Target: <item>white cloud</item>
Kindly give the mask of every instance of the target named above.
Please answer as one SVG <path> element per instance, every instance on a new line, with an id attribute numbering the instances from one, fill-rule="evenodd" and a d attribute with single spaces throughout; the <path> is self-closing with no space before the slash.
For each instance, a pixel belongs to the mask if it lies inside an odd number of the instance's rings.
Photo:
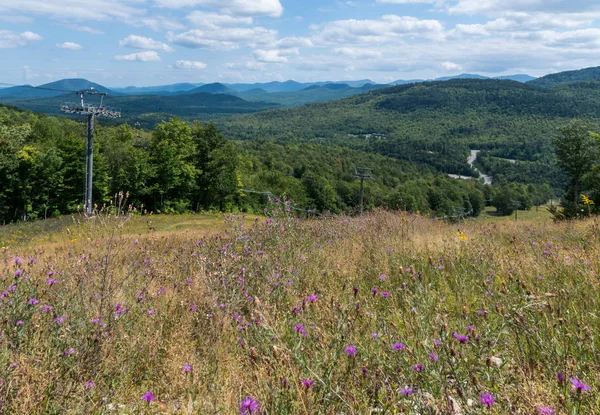
<path id="1" fill-rule="evenodd" d="M 224 27 L 228 27 L 242 25 L 250 25 L 254 22 L 252 17 L 240 17 L 210 12 L 194 11 L 187 16 L 187 20 L 192 24 L 198 27 L 215 29 Z"/>
<path id="2" fill-rule="evenodd" d="M 179 69 L 193 69 L 197 70 L 201 69 L 205 69 L 207 66 L 205 63 L 197 61 L 179 60 L 177 61 L 176 62 L 175 67 Z"/>
<path id="3" fill-rule="evenodd" d="M 188 0 L 155 0 L 155 4 L 161 7 L 177 9 L 182 8 L 189 8 L 199 6 L 209 7 L 215 9 L 224 14 L 235 16 L 259 16 L 280 17 L 283 13 L 283 8 L 279 0 Z"/>
<path id="4" fill-rule="evenodd" d="M 72 42 L 66 42 L 57 44 L 56 43 L 56 47 L 66 49 L 74 50 L 78 50 L 82 49 L 82 46 L 79 44 Z"/>
<path id="5" fill-rule="evenodd" d="M 145 51 L 143 52 L 133 53 L 126 55 L 119 55 L 115 56 L 115 60 L 128 61 L 151 62 L 156 61 L 162 60 L 156 51 Z"/>
<path id="6" fill-rule="evenodd" d="M 167 52 L 172 52 L 174 49 L 168 45 L 150 38 L 134 35 L 130 35 L 124 39 L 119 42 L 120 47 L 126 47 L 135 49 L 150 50 L 162 51 Z"/>
<path id="7" fill-rule="evenodd" d="M 67 24 L 69 25 L 65 25 L 65 27 L 78 31 L 93 34 L 100 35 L 104 34 L 104 32 L 90 27 L 88 26 L 83 26 L 71 24 Z"/>
<path id="8" fill-rule="evenodd" d="M 224 65 L 228 69 L 239 70 L 243 70 L 260 71 L 264 69 L 266 65 L 262 62 L 250 61 L 251 62 L 241 63 L 228 63 Z"/>
<path id="9" fill-rule="evenodd" d="M 441 65 L 442 68 L 447 71 L 451 71 L 462 70 L 462 66 L 461 65 L 454 62 L 446 61 L 448 62 L 442 62 Z"/>
<path id="10" fill-rule="evenodd" d="M 282 50 L 259 50 L 254 50 L 254 56 L 256 60 L 260 62 L 275 63 L 284 63 L 288 62 L 288 59 L 284 54 Z"/>
<path id="11" fill-rule="evenodd" d="M 185 28 L 185 26 L 176 20 L 164 17 L 165 16 L 157 16 L 153 17 L 148 17 L 140 18 L 139 21 L 134 24 L 136 26 L 146 26 L 153 30 L 157 32 L 163 30 L 181 30 Z"/>
<path id="12" fill-rule="evenodd" d="M 0 3 L 0 15 L 14 13 L 47 16 L 60 20 L 95 20 L 97 21 L 118 19 L 116 20 L 127 21 L 134 17 L 143 15 L 145 10 L 128 5 L 135 2 L 130 1 L 114 0 L 91 1 L 85 0 L 62 0 L 58 1 L 36 0 L 2 0 Z"/>
<path id="13" fill-rule="evenodd" d="M 408 16 L 386 15 L 377 20 L 342 20 L 334 21 L 320 25 L 314 25 L 310 27 L 316 34 L 312 41 L 316 43 L 335 44 L 362 43 L 372 45 L 395 42 L 404 37 L 431 39 L 443 39 L 444 31 L 442 24 L 436 20 L 423 20 Z"/>
<path id="14" fill-rule="evenodd" d="M 270 48 L 279 49 L 288 49 L 306 47 L 312 47 L 313 43 L 310 39 L 306 38 L 298 37 L 286 37 L 278 40 L 274 42 L 269 45 Z"/>
<path id="15" fill-rule="evenodd" d="M 241 47 L 257 47 L 255 46 L 276 42 L 278 32 L 261 27 L 254 27 L 252 28 L 230 28 L 226 30 L 199 30 L 195 29 L 180 34 L 168 33 L 167 40 L 172 43 L 189 48 L 196 48 L 218 50 L 230 50 L 237 49 Z"/>
<path id="16" fill-rule="evenodd" d="M 384 54 L 380 51 L 376 50 L 359 48 L 344 47 L 342 48 L 336 48 L 332 50 L 337 54 L 348 58 L 355 59 L 367 59 L 382 58 Z"/>
<path id="17" fill-rule="evenodd" d="M 494 0 L 459 0 L 453 5 L 448 8 L 449 12 L 455 14 L 467 14 L 469 15 L 480 14 L 503 13 L 511 11 L 515 11 L 539 13 L 551 13 L 555 14 L 568 13 L 580 13 L 588 11 L 600 12 L 600 6 L 597 0 Z"/>
<path id="18" fill-rule="evenodd" d="M 43 38 L 39 35 L 35 33 L 28 31 L 19 34 L 11 31 L 5 30 L 0 30 L 0 49 L 5 48 L 13 48 L 21 46 L 26 46 L 28 43 L 36 41 L 41 41 Z"/>
<path id="19" fill-rule="evenodd" d="M 23 78 L 27 81 L 34 78 L 39 77 L 40 75 L 36 73 L 31 69 L 29 65 L 25 65 L 23 68 Z"/>
<path id="20" fill-rule="evenodd" d="M 439 0 L 378 0 L 375 2 L 379 3 L 390 4 L 430 4 L 435 3 Z"/>

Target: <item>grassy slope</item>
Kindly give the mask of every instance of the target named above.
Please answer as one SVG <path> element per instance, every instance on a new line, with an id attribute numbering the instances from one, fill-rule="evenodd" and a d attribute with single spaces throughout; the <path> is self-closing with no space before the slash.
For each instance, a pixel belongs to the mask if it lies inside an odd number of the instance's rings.
<path id="1" fill-rule="evenodd" d="M 377 212 L 358 218 L 342 217 L 302 223 L 282 216 L 252 229 L 237 226 L 217 237 L 197 238 L 181 233 L 132 241 L 128 235 L 108 238 L 115 221 L 107 228 L 82 227 L 72 230 L 82 237 L 41 253 L 37 246 L 0 250 L 4 289 L 16 282 L 1 301 L 0 320 L 6 329 L 0 343 L 0 399 L 9 413 L 99 413 L 119 404 L 119 413 L 234 413 L 247 395 L 257 399 L 267 414 L 306 413 L 370 413 L 374 407 L 389 413 L 446 413 L 451 399 L 467 414 L 484 413 L 478 397 L 487 390 L 497 401 L 485 414 L 535 413 L 541 405 L 551 405 L 560 413 L 592 414 L 600 411 L 598 346 L 600 294 L 595 265 L 600 259 L 597 224 L 593 221 L 557 224 L 537 222 L 468 223 L 460 226 L 467 240 L 458 237 L 456 226 L 395 213 Z M 558 371 L 586 382 L 593 390 L 578 394 L 556 381 Z M 35 257 L 39 262 L 14 265 L 16 257 Z M 149 405 L 140 399 L 149 390 L 157 399 Z M 397 389 L 412 386 L 415 392 L 406 398 Z M 351 344 L 358 352 L 351 358 L 343 352 Z M 458 342 L 453 332 L 469 337 L 465 344 Z M 13 276 L 19 267 L 30 280 Z M 41 304 L 55 307 L 51 312 L 40 312 Z M 58 283 L 47 284 L 49 269 Z M 391 345 L 401 342 L 405 349 L 396 352 Z M 306 378 L 315 381 L 309 388 L 301 384 Z M 38 305 L 27 305 L 31 298 L 40 299 Z M 193 366 L 190 372 L 181 371 L 186 364 Z M 307 336 L 297 331 L 302 324 Z M 91 321 L 100 315 L 100 325 Z M 423 364 L 422 372 L 413 369 Z"/>

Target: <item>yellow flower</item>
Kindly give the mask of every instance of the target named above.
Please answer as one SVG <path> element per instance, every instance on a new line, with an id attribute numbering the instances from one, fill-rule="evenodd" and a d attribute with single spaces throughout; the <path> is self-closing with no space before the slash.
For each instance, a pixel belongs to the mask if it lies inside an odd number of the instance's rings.
<path id="1" fill-rule="evenodd" d="M 458 233 L 458 237 L 460 238 L 460 240 L 466 241 L 468 239 L 466 235 L 462 232 L 459 229 Z"/>
<path id="2" fill-rule="evenodd" d="M 581 199 L 583 203 L 584 204 L 589 206 L 590 205 L 594 205 L 594 201 L 590 199 L 590 198 L 583 194 L 581 194 Z"/>

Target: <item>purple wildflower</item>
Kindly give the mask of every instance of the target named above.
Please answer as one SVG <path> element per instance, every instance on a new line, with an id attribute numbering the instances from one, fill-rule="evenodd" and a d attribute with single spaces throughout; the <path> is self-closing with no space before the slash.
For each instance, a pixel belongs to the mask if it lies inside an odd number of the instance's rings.
<path id="1" fill-rule="evenodd" d="M 155 314 L 155 310 L 154 309 L 150 309 L 149 311 L 148 309 L 148 315 L 153 316 Z"/>
<path id="2" fill-rule="evenodd" d="M 372 338 L 374 338 L 375 339 L 380 337 L 380 334 L 376 332 L 373 332 L 372 334 Z"/>
<path id="3" fill-rule="evenodd" d="M 372 291 L 373 295 L 376 295 L 378 293 L 378 289 L 375 287 L 373 287 L 371 291 Z"/>
<path id="4" fill-rule="evenodd" d="M 18 257 L 15 257 L 14 260 L 15 264 L 18 265 L 22 263 L 22 258 Z"/>
<path id="5" fill-rule="evenodd" d="M 307 336 L 307 333 L 303 325 L 299 324 L 295 326 L 295 330 L 303 336 Z"/>
<path id="6" fill-rule="evenodd" d="M 432 362 L 436 362 L 440 359 L 439 358 L 438 354 L 437 354 L 433 352 L 429 354 L 429 358 Z"/>
<path id="7" fill-rule="evenodd" d="M 25 323 L 21 320 L 20 320 L 16 322 L 16 325 L 19 326 L 23 325 Z"/>
<path id="8" fill-rule="evenodd" d="M 587 391 L 591 390 L 591 387 L 585 384 L 577 378 L 573 377 L 569 378 L 569 379 L 574 388 L 578 391 L 577 392 Z"/>
<path id="9" fill-rule="evenodd" d="M 312 294 L 306 297 L 306 299 L 312 303 L 313 303 L 318 299 L 318 295 L 314 294 Z"/>
<path id="10" fill-rule="evenodd" d="M 556 413 L 556 412 L 552 407 L 548 406 L 542 406 L 538 408 L 538 414 L 543 415 L 555 415 Z"/>
<path id="11" fill-rule="evenodd" d="M 357 351 L 356 347 L 353 345 L 348 345 L 344 350 L 347 355 L 352 357 L 356 355 Z"/>
<path id="12" fill-rule="evenodd" d="M 46 281 L 49 285 L 53 285 L 57 283 L 58 281 L 55 279 L 49 277 Z"/>
<path id="13" fill-rule="evenodd" d="M 56 324 L 60 324 L 64 323 L 65 319 L 64 317 L 59 317 L 54 320 Z"/>
<path id="14" fill-rule="evenodd" d="M 488 392 L 483 392 L 480 398 L 480 402 L 484 405 L 489 409 L 495 402 L 495 400 L 493 396 Z"/>
<path id="15" fill-rule="evenodd" d="M 424 370 L 424 366 L 420 364 L 417 364 L 412 367 L 413 371 L 418 372 L 423 372 Z"/>
<path id="16" fill-rule="evenodd" d="M 453 337 L 457 339 L 462 344 L 468 343 L 469 340 L 468 337 L 461 335 L 456 332 L 453 332 Z"/>
<path id="17" fill-rule="evenodd" d="M 21 269 L 17 269 L 14 273 L 15 276 L 19 276 L 23 274 L 23 270 Z"/>
<path id="18" fill-rule="evenodd" d="M 87 381 L 85 384 L 85 389 L 89 390 L 93 388 L 94 386 L 95 388 L 95 383 L 92 381 Z"/>
<path id="19" fill-rule="evenodd" d="M 566 378 L 563 372 L 558 372 L 557 375 L 557 379 L 560 385 L 564 384 L 566 382 Z"/>
<path id="20" fill-rule="evenodd" d="M 303 386 L 309 388 L 314 384 L 314 380 L 312 379 L 303 379 L 301 382 Z"/>
<path id="21" fill-rule="evenodd" d="M 414 389 L 412 387 L 409 387 L 405 388 L 401 388 L 397 390 L 404 396 L 409 396 L 413 394 L 414 393 Z"/>
<path id="22" fill-rule="evenodd" d="M 390 296 L 390 293 L 388 292 L 382 292 L 381 295 L 382 297 L 386 298 Z"/>
<path id="23" fill-rule="evenodd" d="M 182 367 L 182 372 L 186 373 L 187 372 L 192 372 L 193 368 L 192 365 L 187 364 Z"/>
<path id="24" fill-rule="evenodd" d="M 379 278 L 381 281 L 385 281 L 387 277 L 385 274 L 381 274 L 379 277 Z"/>
<path id="25" fill-rule="evenodd" d="M 189 311 L 195 312 L 197 310 L 197 306 L 194 304 L 190 304 L 189 309 L 191 310 Z"/>
<path id="26" fill-rule="evenodd" d="M 260 403 L 256 400 L 251 397 L 246 397 L 242 402 L 239 408 L 240 415 L 248 415 L 253 414 L 258 412 L 260 408 Z"/>
<path id="27" fill-rule="evenodd" d="M 143 395 L 141 399 L 149 403 L 155 400 L 156 399 L 152 392 L 150 390 Z"/>
<path id="28" fill-rule="evenodd" d="M 41 312 L 48 312 L 53 310 L 53 307 L 48 305 L 45 305 L 40 308 Z"/>
<path id="29" fill-rule="evenodd" d="M 394 343 L 392 346 L 392 350 L 396 351 L 400 351 L 405 349 L 405 345 L 403 343 L 397 342 L 399 343 Z"/>
<path id="30" fill-rule="evenodd" d="M 28 305 L 37 305 L 39 302 L 39 300 L 35 298 L 32 298 L 28 301 Z"/>

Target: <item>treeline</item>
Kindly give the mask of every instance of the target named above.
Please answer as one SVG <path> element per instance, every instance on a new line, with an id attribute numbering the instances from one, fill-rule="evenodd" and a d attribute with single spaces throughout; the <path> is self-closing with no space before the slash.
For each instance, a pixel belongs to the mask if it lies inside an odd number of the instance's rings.
<path id="1" fill-rule="evenodd" d="M 318 143 L 296 143 L 292 141 L 258 140 L 239 142 L 228 140 L 211 124 L 189 123 L 174 119 L 160 124 L 152 131 L 139 131 L 127 125 L 109 126 L 97 123 L 95 142 L 94 175 L 94 202 L 100 206 L 111 201 L 119 191 L 129 191 L 129 201 L 141 211 L 165 212 L 203 211 L 207 210 L 261 212 L 266 202 L 265 192 L 291 199 L 300 213 L 320 214 L 357 211 L 359 204 L 359 181 L 353 178 L 354 166 L 372 167 L 375 179 L 365 184 L 365 205 L 367 209 L 382 206 L 442 215 L 461 210 L 478 215 L 491 196 L 489 187 L 474 181 L 457 181 L 440 174 L 435 168 L 411 161 L 397 160 L 359 150 Z M 31 113 L 0 106 L 0 223 L 51 217 L 76 211 L 81 208 L 85 174 L 85 125 L 79 122 Z"/>

